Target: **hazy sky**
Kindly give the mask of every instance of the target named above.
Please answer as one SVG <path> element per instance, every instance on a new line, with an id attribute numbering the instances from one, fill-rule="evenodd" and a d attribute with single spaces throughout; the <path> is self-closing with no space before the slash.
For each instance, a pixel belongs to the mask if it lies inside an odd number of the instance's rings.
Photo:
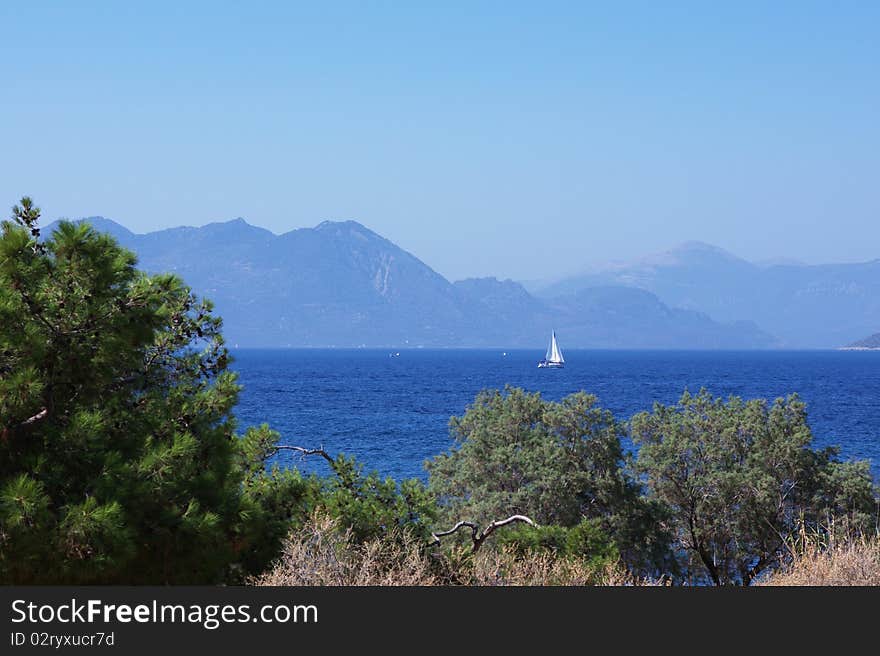
<path id="1" fill-rule="evenodd" d="M 0 5 L 0 204 L 10 206 L 23 194 L 33 195 L 48 219 L 100 214 L 115 219 L 136 232 L 242 217 L 278 233 L 332 219 L 356 219 L 417 255 L 450 279 L 487 274 L 524 279 L 554 277 L 602 260 L 628 258 L 697 238 L 754 260 L 784 256 L 814 262 L 880 258 L 880 2 L 695 3 L 257 2 L 5 2 Z"/>

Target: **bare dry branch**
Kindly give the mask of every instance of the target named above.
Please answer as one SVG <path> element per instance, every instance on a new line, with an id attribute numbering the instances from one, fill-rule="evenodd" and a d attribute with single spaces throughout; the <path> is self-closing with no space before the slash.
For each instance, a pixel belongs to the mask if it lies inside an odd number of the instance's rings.
<path id="1" fill-rule="evenodd" d="M 474 553 L 480 548 L 485 540 L 498 528 L 516 522 L 524 522 L 534 527 L 538 527 L 536 523 L 528 517 L 523 515 L 513 515 L 505 519 L 492 521 L 482 532 L 479 532 L 479 527 L 475 523 L 466 521 L 460 521 L 452 528 L 446 531 L 432 533 L 433 542 L 431 544 L 437 545 L 441 542 L 440 538 L 454 533 L 464 527 L 470 527 Z"/>
<path id="2" fill-rule="evenodd" d="M 0 440 L 5 441 L 9 439 L 11 434 L 18 430 L 26 428 L 44 419 L 48 416 L 48 408 L 44 407 L 34 415 L 25 420 L 13 425 L 5 427 L 0 427 Z"/>
<path id="3" fill-rule="evenodd" d="M 450 535 L 456 532 L 465 526 L 471 529 L 473 540 L 477 539 L 478 526 L 471 522 L 463 521 L 459 521 L 454 527 L 446 531 L 431 533 L 434 540 L 433 544 L 440 544 L 440 537 Z"/>
<path id="4" fill-rule="evenodd" d="M 502 520 L 498 520 L 494 521 L 488 525 L 479 538 L 483 540 L 498 528 L 514 522 L 524 522 L 534 527 L 536 526 L 535 522 L 528 517 L 523 515 L 514 515 Z"/>
<path id="5" fill-rule="evenodd" d="M 286 450 L 299 452 L 303 458 L 310 455 L 320 455 L 334 468 L 335 462 L 334 458 L 330 455 L 322 448 L 312 449 L 308 449 L 304 447 L 297 446 L 275 445 L 272 449 L 273 453 L 282 450 Z"/>
<path id="6" fill-rule="evenodd" d="M 39 412 L 27 419 L 18 424 L 18 427 L 25 427 L 43 419 L 48 415 L 48 409 L 44 407 Z"/>

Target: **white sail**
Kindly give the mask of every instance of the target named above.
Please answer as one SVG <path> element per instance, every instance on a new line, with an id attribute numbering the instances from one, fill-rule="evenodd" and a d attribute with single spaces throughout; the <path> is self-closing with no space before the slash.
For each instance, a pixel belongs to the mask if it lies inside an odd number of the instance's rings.
<path id="1" fill-rule="evenodd" d="M 564 359 L 561 350 L 558 345 L 555 333 L 553 330 L 550 345 L 547 352 L 546 359 L 548 362 L 555 363 L 564 363 Z"/>
<path id="2" fill-rule="evenodd" d="M 551 340 L 547 350 L 545 358 L 538 363 L 539 368 L 564 368 L 564 359 L 556 338 L 555 331 L 551 331 Z"/>

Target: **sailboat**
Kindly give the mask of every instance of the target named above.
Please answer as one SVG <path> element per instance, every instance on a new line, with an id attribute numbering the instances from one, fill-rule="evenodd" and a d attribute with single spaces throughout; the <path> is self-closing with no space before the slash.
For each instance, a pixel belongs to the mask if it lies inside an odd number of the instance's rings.
<path id="1" fill-rule="evenodd" d="M 554 330 L 551 334 L 551 339 L 545 358 L 538 363 L 539 368 L 564 368 L 564 360 L 561 349 L 559 347 Z"/>

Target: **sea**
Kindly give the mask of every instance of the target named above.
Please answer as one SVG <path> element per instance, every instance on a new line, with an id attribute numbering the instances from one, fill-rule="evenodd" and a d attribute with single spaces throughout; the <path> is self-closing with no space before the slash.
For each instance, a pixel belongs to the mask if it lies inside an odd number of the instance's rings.
<path id="1" fill-rule="evenodd" d="M 554 401 L 582 389 L 597 396 L 600 403 L 623 421 L 657 403 L 674 404 L 685 390 L 696 393 L 703 387 L 716 396 L 771 399 L 797 392 L 806 403 L 815 446 L 839 445 L 842 459 L 870 459 L 875 480 L 880 480 L 880 351 L 674 351 L 566 350 L 564 369 L 538 369 L 537 362 L 544 354 L 537 350 L 408 349 L 399 351 L 376 349 L 234 349 L 232 366 L 244 388 L 235 412 L 241 429 L 266 423 L 281 434 L 281 443 L 353 455 L 368 469 L 399 479 L 415 477 L 426 480 L 425 461 L 455 446 L 448 427 L 450 416 L 463 414 L 480 390 L 518 386 Z M 302 458 L 291 451 L 281 451 L 273 461 L 284 467 L 297 467 L 306 472 L 327 473 L 327 464 L 319 457 Z"/>

